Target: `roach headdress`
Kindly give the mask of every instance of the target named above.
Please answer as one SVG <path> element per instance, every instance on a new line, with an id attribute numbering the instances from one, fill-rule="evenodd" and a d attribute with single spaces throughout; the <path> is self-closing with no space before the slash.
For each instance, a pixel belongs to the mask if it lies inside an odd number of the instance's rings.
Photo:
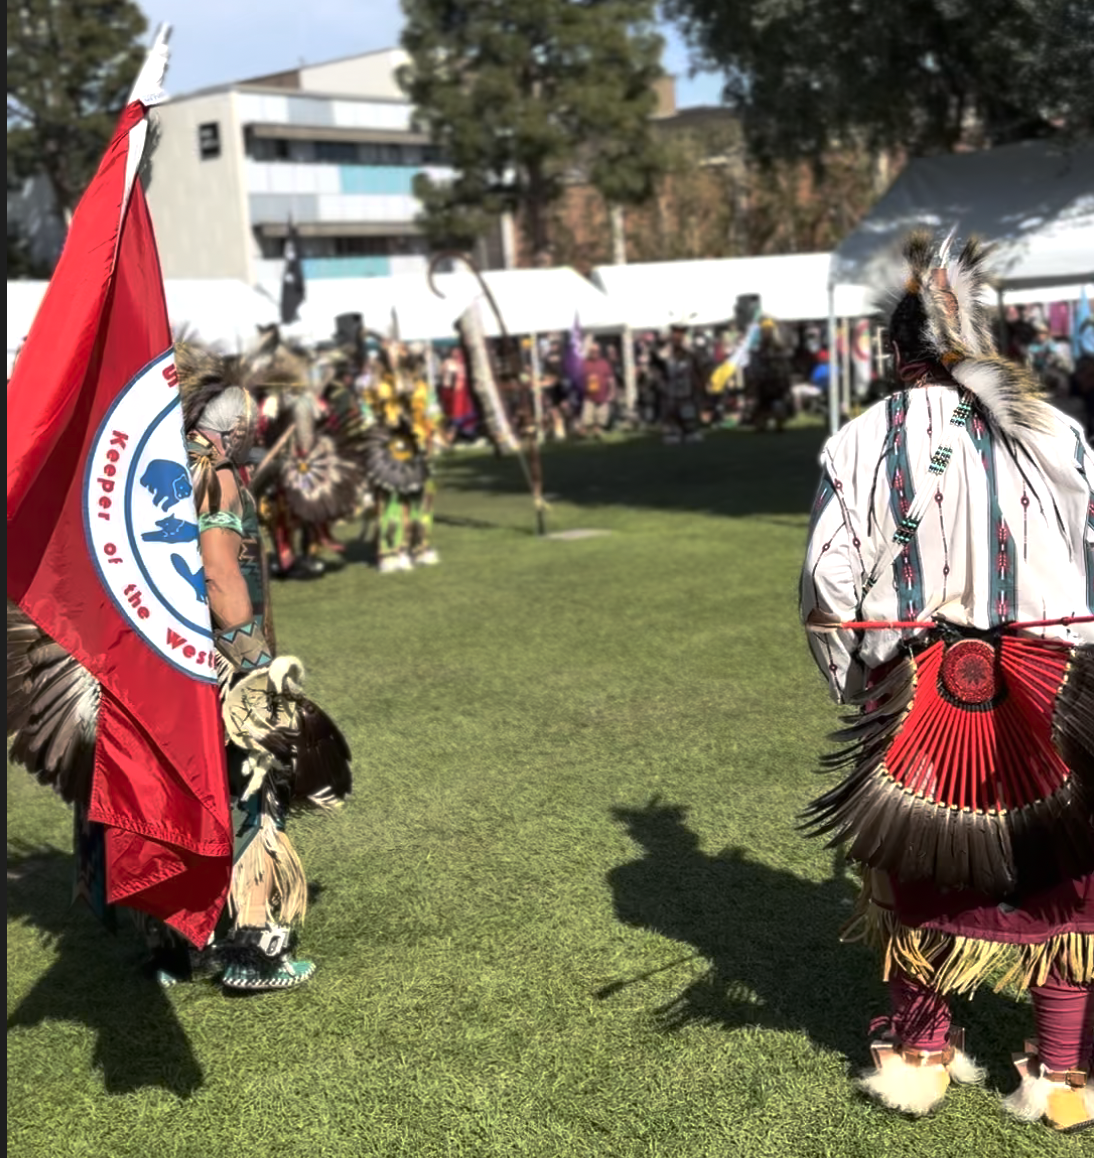
<path id="1" fill-rule="evenodd" d="M 1047 429 L 1050 419 L 1039 382 L 1028 368 L 998 355 L 989 312 L 984 300 L 990 283 L 986 267 L 991 249 L 971 237 L 956 255 L 951 257 L 953 234 L 940 243 L 925 230 L 910 233 L 903 246 L 903 266 L 899 280 L 884 293 L 879 303 L 899 358 L 898 372 L 904 381 L 913 381 L 934 370 L 948 374 L 955 383 L 974 395 L 985 415 L 1006 434 L 1017 438 L 1025 431 Z"/>

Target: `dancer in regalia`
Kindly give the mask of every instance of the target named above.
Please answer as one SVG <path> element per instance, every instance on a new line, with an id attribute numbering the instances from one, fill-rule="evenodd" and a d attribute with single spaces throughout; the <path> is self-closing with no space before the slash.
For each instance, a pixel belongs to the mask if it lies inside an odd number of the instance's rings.
<path id="1" fill-rule="evenodd" d="M 424 359 L 421 353 L 393 340 L 382 342 L 379 374 L 374 375 L 365 391 L 365 399 L 374 424 L 365 431 L 364 467 L 367 481 L 373 496 L 377 556 L 379 573 L 409 570 L 417 566 L 439 564 L 440 558 L 432 543 L 432 526 L 435 491 L 432 462 L 434 428 L 429 412 L 429 388 L 424 376 Z"/>
<path id="2" fill-rule="evenodd" d="M 746 388 L 752 404 L 752 422 L 757 432 L 766 432 L 769 420 L 773 420 L 777 431 L 781 432 L 790 411 L 791 383 L 789 358 L 774 319 L 766 317 L 759 323 L 759 340 L 756 348 L 751 352 L 745 372 Z"/>
<path id="3" fill-rule="evenodd" d="M 664 442 L 671 445 L 701 441 L 700 420 L 700 400 L 704 392 L 704 379 L 698 356 L 686 345 L 687 329 L 684 324 L 672 324 L 669 342 L 655 352 L 650 362 L 657 376 L 660 398 L 660 413 Z"/>
<path id="4" fill-rule="evenodd" d="M 319 708 L 302 694 L 303 670 L 297 659 L 276 656 L 256 506 L 240 472 L 254 444 L 258 408 L 249 393 L 233 380 L 233 366 L 208 351 L 180 346 L 175 353 L 198 526 L 171 516 L 160 521 L 154 534 L 169 542 L 199 541 L 204 574 L 190 577 L 211 611 L 227 737 L 229 789 L 236 802 L 237 835 L 233 876 L 222 932 L 206 954 L 194 956 L 180 936 L 162 923 L 136 914 L 152 950 L 156 976 L 166 986 L 189 977 L 196 960 L 216 971 L 228 989 L 280 989 L 298 986 L 313 974 L 314 964 L 293 958 L 290 942 L 306 911 L 307 887 L 300 861 L 284 831 L 287 809 L 294 800 L 332 808 L 350 792 L 350 752 L 340 732 Z M 75 807 L 80 887 L 100 915 L 107 916 L 101 836 L 88 821 L 100 697 L 97 680 L 10 602 L 7 609 L 9 734 L 15 736 L 10 755 Z"/>
<path id="5" fill-rule="evenodd" d="M 285 343 L 276 327 L 270 327 L 252 353 L 243 362 L 245 385 L 260 401 L 259 438 L 268 455 L 251 483 L 274 548 L 278 571 L 283 576 L 321 575 L 325 568 L 319 556 L 321 549 L 340 552 L 343 546 L 331 534 L 331 524 L 354 515 L 363 483 L 364 428 L 352 389 L 338 375 L 350 353 L 335 349 L 321 359 Z"/>
<path id="6" fill-rule="evenodd" d="M 985 980 L 1031 993 L 1036 1034 L 1016 1056 L 1021 1085 L 1004 1103 L 1018 1117 L 1070 1131 L 1094 1126 L 1094 1082 L 1089 1081 L 1094 1020 L 1094 457 L 1077 422 L 1046 403 L 1029 371 L 996 355 L 986 308 L 985 250 L 970 241 L 955 259 L 923 233 L 907 241 L 902 279 L 890 302 L 889 327 L 897 385 L 894 393 L 842 429 L 826 446 L 801 587 L 801 609 L 813 654 L 836 699 L 859 710 L 836 737 L 852 745 L 829 759 L 851 772 L 807 809 L 807 828 L 848 846 L 848 858 L 863 870 L 863 892 L 843 938 L 867 940 L 881 951 L 892 1009 L 872 1024 L 874 1066 L 862 1086 L 890 1107 L 921 1115 L 940 1103 L 951 1080 L 978 1081 L 983 1073 L 963 1051 L 963 1033 L 951 1025 L 950 994 L 969 995 Z"/>

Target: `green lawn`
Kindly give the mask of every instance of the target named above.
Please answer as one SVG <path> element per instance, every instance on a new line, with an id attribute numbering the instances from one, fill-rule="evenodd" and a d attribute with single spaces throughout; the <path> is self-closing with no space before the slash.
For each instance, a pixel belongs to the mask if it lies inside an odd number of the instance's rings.
<path id="1" fill-rule="evenodd" d="M 780 436 L 725 432 L 684 450 L 641 439 L 547 450 L 550 530 L 597 528 L 612 534 L 573 541 L 539 541 L 516 462 L 463 451 L 443 463 L 436 539 L 444 564 L 418 573 L 377 576 L 351 542 L 346 565 L 316 581 L 275 586 L 279 646 L 304 658 L 312 694 L 342 724 L 356 754 L 352 803 L 334 818 L 304 817 L 292 830 L 316 891 L 301 947 L 320 964 L 314 982 L 292 993 L 228 997 L 208 981 L 163 993 L 135 972 L 142 949 L 127 924 L 112 938 L 83 909 L 69 909 L 69 817 L 63 805 L 18 769 L 8 775 L 8 1145 L 17 1158 L 464 1156 L 942 1156 L 1082 1154 L 1085 1141 L 1006 1121 L 997 1100 L 1017 1082 L 1008 1057 L 1029 1030 L 1028 1007 L 985 992 L 960 1012 L 974 1053 L 991 1068 L 988 1089 L 956 1089 L 935 1117 L 915 1123 L 875 1108 L 857 1095 L 850 1079 L 867 1062 L 866 1021 L 886 1000 L 872 957 L 835 939 L 854 891 L 839 858 L 794 833 L 794 813 L 820 789 L 813 762 L 835 717 L 796 622 L 796 583 L 822 433 L 804 428 Z"/>

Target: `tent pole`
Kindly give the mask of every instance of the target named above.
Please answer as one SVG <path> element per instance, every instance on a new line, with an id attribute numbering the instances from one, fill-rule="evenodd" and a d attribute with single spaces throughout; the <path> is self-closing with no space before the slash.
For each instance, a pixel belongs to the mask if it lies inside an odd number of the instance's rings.
<path id="1" fill-rule="evenodd" d="M 530 350 L 530 367 L 533 410 L 537 443 L 543 443 L 543 414 L 541 388 L 541 370 L 538 341 L 538 334 L 533 332 L 530 336 L 531 345 Z"/>
<path id="2" fill-rule="evenodd" d="M 632 331 L 629 324 L 625 323 L 622 330 L 622 363 L 625 407 L 627 422 L 633 422 L 637 416 L 637 394 Z M 625 211 L 621 204 L 615 204 L 610 207 L 610 219 L 613 253 L 613 265 L 626 265 Z"/>
<path id="3" fill-rule="evenodd" d="M 835 284 L 831 281 L 828 286 L 828 335 L 829 369 L 828 397 L 830 434 L 835 434 L 839 428 L 840 379 L 838 349 L 837 326 L 835 311 Z"/>
<path id="4" fill-rule="evenodd" d="M 634 352 L 633 332 L 629 324 L 624 324 L 622 331 L 622 361 L 624 384 L 624 398 L 627 422 L 637 423 L 637 397 L 636 370 Z"/>

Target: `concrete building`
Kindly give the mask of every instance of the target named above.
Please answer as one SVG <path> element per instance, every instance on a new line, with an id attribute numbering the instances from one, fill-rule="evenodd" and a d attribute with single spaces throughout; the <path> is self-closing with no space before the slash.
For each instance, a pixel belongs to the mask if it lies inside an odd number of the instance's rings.
<path id="1" fill-rule="evenodd" d="M 156 109 L 160 135 L 146 186 L 165 278 L 238 278 L 276 294 L 282 274 L 284 245 L 290 218 L 299 232 L 307 280 L 424 271 L 427 262 L 425 242 L 415 221 L 420 206 L 412 191 L 413 178 L 422 171 L 440 179 L 449 175 L 426 136 L 411 130 L 412 107 L 398 88 L 394 73 L 407 58 L 401 50 L 390 49 L 294 69 L 176 97 Z"/>

